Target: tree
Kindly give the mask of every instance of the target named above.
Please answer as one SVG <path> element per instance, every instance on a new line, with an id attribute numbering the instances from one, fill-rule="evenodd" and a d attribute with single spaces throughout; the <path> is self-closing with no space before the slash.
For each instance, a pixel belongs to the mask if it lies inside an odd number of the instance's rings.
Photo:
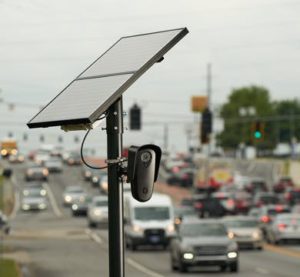
<path id="1" fill-rule="evenodd" d="M 291 143 L 293 138 L 300 139 L 300 127 L 297 123 L 299 122 L 300 108 L 300 102 L 296 99 L 292 100 L 277 101 L 273 103 L 275 115 L 279 118 L 274 123 L 274 127 L 276 131 L 277 138 L 277 142 Z"/>
<path id="2" fill-rule="evenodd" d="M 257 118 L 265 118 L 274 114 L 273 106 L 270 100 L 269 92 L 265 87 L 252 86 L 233 89 L 229 97 L 228 102 L 223 105 L 221 109 L 221 116 L 224 120 L 224 130 L 218 137 L 219 144 L 225 148 L 237 148 L 238 145 L 243 142 L 247 145 L 252 145 L 256 143 L 251 134 L 251 124 L 256 121 Z M 260 141 L 258 146 L 263 146 L 271 149 L 274 145 L 274 132 L 269 122 L 264 122 L 265 135 L 262 141 Z M 243 108 L 246 110 L 250 107 L 255 108 L 255 114 L 245 114 L 243 117 L 240 113 L 240 109 Z"/>

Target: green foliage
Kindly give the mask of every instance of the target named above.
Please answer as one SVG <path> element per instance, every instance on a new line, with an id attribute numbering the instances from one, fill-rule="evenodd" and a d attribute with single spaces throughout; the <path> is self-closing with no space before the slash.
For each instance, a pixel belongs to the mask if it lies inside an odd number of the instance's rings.
<path id="1" fill-rule="evenodd" d="M 267 117 L 274 114 L 274 109 L 270 99 L 269 92 L 266 88 L 258 86 L 252 86 L 248 87 L 244 87 L 235 89 L 230 94 L 228 102 L 224 104 L 221 110 L 221 116 L 224 120 L 224 131 L 219 135 L 218 140 L 221 146 L 225 148 L 235 148 L 242 142 L 248 145 L 256 143 L 253 139 L 253 136 L 251 126 L 255 121 L 255 117 Z M 269 124 L 265 123 L 265 132 L 263 140 L 258 143 L 263 144 L 267 147 L 270 147 L 274 145 L 274 131 L 270 128 Z M 240 110 L 243 106 L 246 110 L 250 107 L 255 107 L 255 115 L 247 115 L 243 116 L 240 114 Z"/>
<path id="2" fill-rule="evenodd" d="M 298 123 L 299 119 L 296 115 L 300 115 L 300 102 L 296 99 L 293 100 L 286 100 L 274 102 L 274 106 L 275 114 L 278 116 L 282 117 L 282 120 L 278 121 L 277 124 L 278 134 L 278 138 L 282 142 L 290 142 L 293 137 L 300 139 L 300 127 Z"/>
<path id="3" fill-rule="evenodd" d="M 0 276 L 11 277 L 16 277 L 20 276 L 18 272 L 18 270 L 16 262 L 12 260 L 4 259 L 0 259 Z"/>

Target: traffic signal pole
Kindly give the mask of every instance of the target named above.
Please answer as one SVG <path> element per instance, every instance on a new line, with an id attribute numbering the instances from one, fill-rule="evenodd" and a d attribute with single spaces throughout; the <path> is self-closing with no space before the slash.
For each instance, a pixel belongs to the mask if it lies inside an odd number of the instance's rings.
<path id="1" fill-rule="evenodd" d="M 109 239 L 109 277 L 124 277 L 124 242 L 123 219 L 123 187 L 120 183 L 119 170 L 120 164 L 115 162 L 109 163 L 109 161 L 116 161 L 121 157 L 122 147 L 123 121 L 123 114 L 122 97 L 109 107 L 106 120 L 107 138 L 107 157 L 109 166 L 108 167 L 108 212 L 109 218 L 108 223 L 109 227 L 108 231 Z"/>

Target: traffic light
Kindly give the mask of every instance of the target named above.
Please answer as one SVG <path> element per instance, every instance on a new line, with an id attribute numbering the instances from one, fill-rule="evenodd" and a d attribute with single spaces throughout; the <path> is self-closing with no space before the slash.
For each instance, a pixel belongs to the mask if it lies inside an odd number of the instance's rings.
<path id="1" fill-rule="evenodd" d="M 254 140 L 255 141 L 262 141 L 264 138 L 264 123 L 260 122 L 261 121 L 257 121 L 252 124 L 252 137 Z"/>
<path id="2" fill-rule="evenodd" d="M 202 144 L 206 144 L 209 143 L 209 135 L 211 134 L 212 130 L 212 114 L 208 107 L 203 111 L 202 115 L 201 128 L 201 142 Z"/>
<path id="3" fill-rule="evenodd" d="M 135 104 L 130 108 L 129 117 L 130 115 L 129 121 L 130 119 L 130 129 L 133 130 L 140 130 L 141 128 L 141 108 L 136 104 Z"/>

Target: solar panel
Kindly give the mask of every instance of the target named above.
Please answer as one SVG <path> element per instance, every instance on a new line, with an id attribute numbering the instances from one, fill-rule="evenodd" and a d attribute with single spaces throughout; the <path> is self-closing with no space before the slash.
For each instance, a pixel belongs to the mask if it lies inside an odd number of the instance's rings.
<path id="1" fill-rule="evenodd" d="M 131 85 L 147 70 L 155 63 L 159 61 L 163 56 L 169 50 L 189 32 L 186 28 L 181 28 L 172 30 L 124 37 L 120 39 L 76 78 L 45 107 L 36 115 L 31 119 L 27 125 L 32 128 L 69 125 L 84 124 L 90 125 L 97 120 L 122 94 L 127 88 Z"/>

